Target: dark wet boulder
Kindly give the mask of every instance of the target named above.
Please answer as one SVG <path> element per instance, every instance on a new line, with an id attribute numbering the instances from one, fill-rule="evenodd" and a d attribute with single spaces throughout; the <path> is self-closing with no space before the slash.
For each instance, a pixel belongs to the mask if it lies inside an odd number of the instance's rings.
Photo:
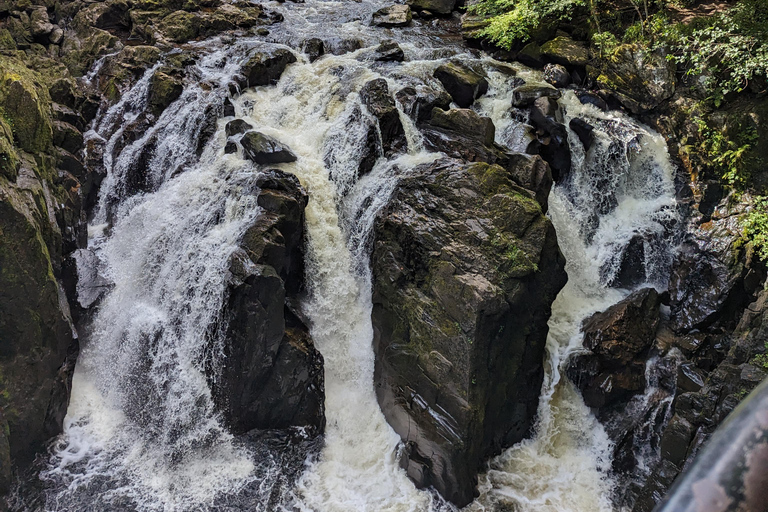
<path id="1" fill-rule="evenodd" d="M 374 60 L 384 62 L 402 62 L 404 59 L 404 53 L 401 47 L 394 40 L 389 40 L 381 43 L 374 51 Z"/>
<path id="2" fill-rule="evenodd" d="M 302 42 L 301 48 L 303 52 L 307 55 L 310 62 L 313 62 L 323 55 L 324 55 L 325 51 L 325 47 L 323 41 L 318 38 L 310 38 Z"/>
<path id="3" fill-rule="evenodd" d="M 529 121 L 536 131 L 536 151 L 551 167 L 553 177 L 556 182 L 568 175 L 571 169 L 571 154 L 567 129 L 560 121 L 562 117 L 556 101 L 552 96 L 542 95 L 535 99 L 530 110 Z"/>
<path id="4" fill-rule="evenodd" d="M 61 148 L 72 154 L 77 154 L 84 148 L 84 140 L 82 132 L 72 125 L 66 122 L 60 121 L 54 121 L 52 126 L 53 128 L 53 141 L 56 146 Z"/>
<path id="5" fill-rule="evenodd" d="M 589 61 L 589 51 L 587 45 L 582 42 L 574 40 L 568 36 L 563 35 L 555 38 L 545 43 L 541 47 L 541 54 L 543 58 L 551 62 L 565 66 L 576 67 L 583 67 L 587 65 Z"/>
<path id="6" fill-rule="evenodd" d="M 621 288 L 631 288 L 647 281 L 647 277 L 645 268 L 646 256 L 646 237 L 638 234 L 632 237 L 629 241 L 614 257 L 609 259 L 600 269 L 601 279 L 610 286 Z"/>
<path id="7" fill-rule="evenodd" d="M 602 98 L 596 94 L 589 92 L 579 92 L 577 96 L 579 100 L 582 104 L 592 105 L 597 108 L 603 111 L 607 111 L 608 107 L 606 101 Z"/>
<path id="8" fill-rule="evenodd" d="M 237 152 L 237 145 L 234 141 L 228 140 L 225 145 L 224 152 L 226 154 L 233 154 Z"/>
<path id="9" fill-rule="evenodd" d="M 260 86 L 274 84 L 278 82 L 282 74 L 288 65 L 296 62 L 296 56 L 290 51 L 283 48 L 277 48 L 270 51 L 262 51 L 258 52 L 248 60 L 241 70 L 242 80 L 241 86 Z"/>
<path id="10" fill-rule="evenodd" d="M 567 70 L 563 65 L 550 63 L 545 66 L 543 75 L 544 81 L 557 88 L 563 88 L 567 86 L 571 83 L 571 77 Z"/>
<path id="11" fill-rule="evenodd" d="M 386 7 L 380 9 L 373 14 L 371 24 L 376 26 L 387 27 L 400 27 L 409 25 L 412 20 L 411 8 L 408 5 L 397 4 Z"/>
<path id="12" fill-rule="evenodd" d="M 420 86 L 416 87 L 406 87 L 397 92 L 395 96 L 397 101 L 401 104 L 403 111 L 416 122 L 420 122 L 428 120 L 432 114 L 433 108 L 439 108 L 443 110 L 448 110 L 452 99 L 448 93 L 442 90 L 438 90 L 427 86 Z"/>
<path id="13" fill-rule="evenodd" d="M 678 255 L 673 265 L 669 284 L 672 328 L 681 333 L 703 328 L 714 323 L 726 313 L 744 305 L 748 299 L 742 283 L 746 269 L 737 256 L 739 235 L 738 218 L 729 217 L 704 224 L 689 234 L 678 251 Z"/>
<path id="14" fill-rule="evenodd" d="M 581 391 L 585 402 L 590 407 L 602 408 L 641 391 L 645 388 L 645 363 L 648 351 L 653 344 L 660 317 L 660 300 L 657 292 L 650 287 L 634 292 L 625 299 L 601 313 L 597 313 L 584 322 L 583 329 L 583 346 L 591 352 L 572 357 L 567 374 Z"/>
<path id="15" fill-rule="evenodd" d="M 551 303 L 565 282 L 564 261 L 558 249 L 553 227 L 529 192 L 514 183 L 504 168 L 486 163 L 462 164 L 446 159 L 418 167 L 399 182 L 390 203 L 376 218 L 372 259 L 374 348 L 376 353 L 375 378 L 378 400 L 387 419 L 406 444 L 403 466 L 419 488 L 431 486 L 457 506 L 467 505 L 475 496 L 476 476 L 486 458 L 521 440 L 529 431 L 535 415 L 543 376 L 543 357 Z"/>
<path id="16" fill-rule="evenodd" d="M 428 124 L 433 126 L 454 132 L 462 133 L 471 138 L 475 138 L 481 143 L 487 146 L 491 146 L 494 144 L 495 132 L 495 126 L 490 118 L 481 116 L 469 109 L 457 109 L 443 110 L 438 108 L 434 108 Z"/>
<path id="17" fill-rule="evenodd" d="M 238 134 L 242 134 L 254 128 L 247 122 L 241 119 L 235 119 L 225 124 L 225 133 L 227 137 L 231 137 Z"/>
<path id="18" fill-rule="evenodd" d="M 249 159 L 258 164 L 268 164 L 287 163 L 296 161 L 297 157 L 289 148 L 274 138 L 256 131 L 251 131 L 244 134 L 241 140 L 245 156 Z"/>
<path id="19" fill-rule="evenodd" d="M 363 48 L 363 42 L 358 38 L 333 38 L 333 39 L 325 41 L 325 48 L 326 52 L 329 52 L 334 55 L 341 55 L 355 51 Z"/>
<path id="20" fill-rule="evenodd" d="M 577 136 L 586 151 L 588 151 L 592 146 L 594 142 L 594 126 L 593 126 L 583 119 L 578 117 L 570 120 L 568 126 Z"/>
<path id="21" fill-rule="evenodd" d="M 408 3 L 414 10 L 423 11 L 427 11 L 432 14 L 446 15 L 451 13 L 454 9 L 456 5 L 456 0 L 409 0 Z"/>
<path id="22" fill-rule="evenodd" d="M 211 377 L 214 400 L 234 432 L 240 433 L 255 429 L 281 429 L 291 427 L 307 427 L 310 434 L 320 434 L 325 425 L 323 359 L 313 344 L 307 328 L 288 306 L 303 287 L 304 259 L 304 210 L 308 198 L 295 176 L 271 169 L 259 178 L 257 204 L 264 210 L 244 235 L 241 249 L 234 254 L 230 270 L 232 275 L 227 306 L 228 324 L 223 351 L 224 363 L 220 374 Z"/>
<path id="23" fill-rule="evenodd" d="M 487 80 L 483 75 L 463 64 L 455 62 L 452 62 L 438 66 L 434 73 L 434 77 L 439 80 L 458 106 L 462 108 L 468 108 L 479 97 L 485 94 L 488 89 L 488 84 Z"/>
<path id="24" fill-rule="evenodd" d="M 386 80 L 379 78 L 366 83 L 360 91 L 360 97 L 367 110 L 375 117 L 378 122 L 382 155 L 389 157 L 399 152 L 407 151 L 407 144 L 405 133 L 395 101 L 390 94 Z"/>
<path id="25" fill-rule="evenodd" d="M 536 100 L 542 97 L 547 97 L 555 99 L 559 99 L 561 95 L 560 91 L 550 86 L 526 84 L 515 88 L 513 92 L 512 106 L 517 107 L 527 107 L 533 105 Z"/>

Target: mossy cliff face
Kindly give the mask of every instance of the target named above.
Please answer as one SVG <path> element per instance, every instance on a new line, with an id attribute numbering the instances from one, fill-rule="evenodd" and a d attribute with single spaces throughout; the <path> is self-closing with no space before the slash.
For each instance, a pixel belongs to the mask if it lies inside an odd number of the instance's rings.
<path id="1" fill-rule="evenodd" d="M 62 227 L 68 219 L 70 231 L 79 229 L 79 187 L 76 179 L 67 173 L 57 170 L 48 90 L 44 87 L 42 78 L 17 60 L 0 56 L 0 170 L 0 311 L 0 447 L 0 489 L 7 490 L 10 482 L 10 467 L 27 465 L 48 439 L 60 432 L 68 401 L 70 382 L 77 346 L 66 296 L 58 280 L 62 275 L 64 245 L 69 236 L 62 236 Z"/>
<path id="2" fill-rule="evenodd" d="M 375 376 L 377 394 L 386 418 L 407 444 L 403 463 L 410 477 L 421 487 L 433 486 L 445 497 L 461 507 L 472 500 L 481 460 L 526 437 L 537 407 L 543 375 L 543 359 L 550 305 L 567 280 L 554 229 L 531 192 L 516 185 L 505 168 L 485 163 L 465 164 L 452 160 L 442 160 L 419 167 L 399 184 L 390 203 L 375 224 L 375 247 L 372 255 L 374 348 L 377 354 Z"/>

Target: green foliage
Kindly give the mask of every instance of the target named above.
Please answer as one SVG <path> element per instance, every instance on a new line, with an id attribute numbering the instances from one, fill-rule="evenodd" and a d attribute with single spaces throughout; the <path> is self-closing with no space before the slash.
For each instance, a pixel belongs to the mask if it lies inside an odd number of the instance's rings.
<path id="1" fill-rule="evenodd" d="M 545 22 L 569 18 L 575 9 L 585 5 L 585 0 L 481 0 L 467 8 L 468 13 L 488 18 L 488 25 L 477 34 L 481 37 L 485 37 L 501 47 L 510 49 L 514 44 L 527 41 L 533 32 Z"/>
<path id="2" fill-rule="evenodd" d="M 685 24 L 672 22 L 665 12 L 657 13 L 631 26 L 626 30 L 624 38 L 625 42 L 643 42 L 652 50 L 661 46 L 670 49 L 670 58 L 674 59 L 686 69 L 689 75 L 705 77 L 705 85 L 715 106 L 719 107 L 726 94 L 742 91 L 755 77 L 766 77 L 768 73 L 768 3 L 764 0 L 742 0 L 724 11 L 713 15 L 698 17 Z"/>
<path id="3" fill-rule="evenodd" d="M 619 41 L 613 33 L 605 31 L 606 32 L 597 32 L 593 34 L 592 41 L 595 46 L 599 49 L 601 57 L 612 54 L 619 45 Z"/>
<path id="4" fill-rule="evenodd" d="M 742 225 L 747 243 L 751 245 L 757 256 L 764 261 L 768 261 L 768 197 L 760 197 L 755 200 L 755 204 L 743 221 Z M 768 370 L 768 354 L 762 354 L 764 367 Z"/>
<path id="5" fill-rule="evenodd" d="M 712 128 L 703 118 L 699 117 L 695 119 L 698 127 L 700 141 L 697 150 L 719 173 L 724 182 L 733 188 L 739 189 L 744 187 L 748 184 L 750 176 L 748 170 L 754 166 L 750 152 L 758 141 L 758 133 L 753 126 L 746 128 L 739 126 L 737 130 L 731 130 Z"/>

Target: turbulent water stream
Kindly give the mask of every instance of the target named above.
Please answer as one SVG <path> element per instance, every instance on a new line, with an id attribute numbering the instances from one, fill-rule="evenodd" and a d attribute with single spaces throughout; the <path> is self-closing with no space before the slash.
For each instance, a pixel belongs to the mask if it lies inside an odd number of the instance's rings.
<path id="1" fill-rule="evenodd" d="M 98 212 L 89 229 L 90 245 L 113 287 L 102 301 L 78 363 L 64 434 L 42 477 L 47 487 L 45 510 L 161 510 L 427 511 L 453 509 L 431 492 L 417 490 L 396 463 L 399 438 L 386 422 L 374 394 L 370 280 L 366 245 L 377 210 L 385 204 L 401 175 L 440 156 L 423 150 L 418 129 L 402 114 L 410 151 L 392 160 L 380 159 L 371 173 L 358 181 L 353 173 L 362 151 L 359 89 L 371 79 L 383 77 L 393 92 L 418 82 L 435 83 L 431 72 L 449 56 L 477 63 L 489 75 L 490 91 L 473 108 L 495 120 L 498 142 L 521 151 L 520 122 L 509 115 L 513 78 L 499 71 L 492 59 L 473 54 L 440 26 L 389 30 L 369 27 L 366 21 L 379 4 L 311 1 L 280 6 L 287 20 L 271 34 L 273 43 L 292 45 L 306 37 L 362 39 L 364 48 L 341 56 L 328 55 L 312 63 L 295 49 L 298 62 L 289 66 L 277 85 L 248 89 L 234 100 L 236 115 L 291 147 L 299 160 L 279 167 L 298 176 L 310 197 L 306 212 L 308 297 L 303 306 L 316 345 L 325 358 L 327 427 L 320 451 L 305 461 L 300 432 L 291 440 L 231 436 L 217 417 L 203 368 L 215 364 L 223 333 L 219 315 L 225 298 L 230 258 L 244 232 L 259 214 L 253 183 L 261 170 L 237 154 L 225 155 L 224 117 L 199 158 L 195 156 L 206 111 L 226 94 L 228 82 L 247 56 L 264 44 L 254 39 L 208 41 L 197 45 L 203 56 L 195 65 L 196 79 L 140 139 L 115 150 L 124 126 L 137 121 L 146 104 L 151 69 L 120 101 L 100 117 L 89 136 L 105 140 L 107 177 L 102 186 Z M 618 256 L 636 233 L 647 235 L 646 272 L 652 285 L 663 288 L 671 250 L 665 230 L 675 217 L 673 177 L 663 138 L 628 118 L 583 105 L 568 91 L 560 101 L 567 118 L 583 117 L 596 127 L 596 143 L 587 155 L 572 133 L 573 172 L 550 195 L 550 211 L 567 264 L 569 282 L 553 306 L 545 378 L 534 436 L 493 459 L 480 479 L 480 496 L 468 510 L 567 511 L 611 511 L 610 441 L 573 386 L 561 377 L 562 364 L 580 345 L 579 327 L 583 318 L 620 300 L 628 291 L 605 286 L 618 269 Z M 127 195 L 130 167 L 150 142 L 157 145 L 149 164 L 153 193 Z M 404 64 L 372 62 L 372 46 L 394 37 L 406 53 Z M 536 82 L 538 73 L 520 67 L 518 76 Z M 608 213 L 595 215 L 608 196 L 615 205 Z"/>

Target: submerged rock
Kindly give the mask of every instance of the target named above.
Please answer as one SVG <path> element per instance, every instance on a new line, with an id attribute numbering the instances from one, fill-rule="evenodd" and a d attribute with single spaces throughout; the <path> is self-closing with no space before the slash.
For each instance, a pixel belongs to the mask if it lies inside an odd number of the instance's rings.
<path id="1" fill-rule="evenodd" d="M 474 498 L 477 473 L 484 459 L 525 437 L 533 422 L 543 376 L 543 355 L 551 303 L 565 282 L 564 261 L 558 249 L 554 230 L 530 192 L 514 184 L 505 168 L 485 163 L 462 164 L 447 159 L 419 167 L 400 181 L 389 204 L 379 215 L 375 224 L 375 243 L 372 255 L 374 348 L 376 353 L 375 381 L 379 402 L 388 421 L 402 438 L 407 450 L 401 463 L 419 487 L 432 486 L 455 505 L 464 506 Z"/>
<path id="2" fill-rule="evenodd" d="M 468 108 L 479 97 L 485 94 L 488 89 L 488 83 L 486 78 L 472 69 L 463 64 L 454 62 L 441 65 L 435 70 L 434 75 L 442 84 L 453 99 L 456 104 L 463 108 Z"/>
<path id="3" fill-rule="evenodd" d="M 267 135 L 254 131 L 249 131 L 243 135 L 241 142 L 244 152 L 245 157 L 258 164 L 271 164 L 295 162 L 297 159 L 296 155 L 286 146 L 277 140 Z"/>

